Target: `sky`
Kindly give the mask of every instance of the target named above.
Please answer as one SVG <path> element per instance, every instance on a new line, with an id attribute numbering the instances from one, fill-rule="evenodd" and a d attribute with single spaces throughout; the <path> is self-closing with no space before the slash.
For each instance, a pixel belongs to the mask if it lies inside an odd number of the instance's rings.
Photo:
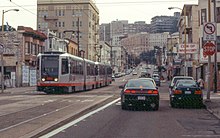
<path id="1" fill-rule="evenodd" d="M 110 23 L 111 21 L 120 20 L 128 20 L 130 24 L 136 21 L 145 21 L 146 23 L 150 23 L 152 17 L 157 16 L 163 15 L 172 16 L 174 12 L 182 12 L 178 9 L 168 10 L 168 7 L 176 7 L 183 8 L 184 3 L 185 4 L 198 4 L 198 0 L 93 0 L 96 4 L 99 10 L 100 21 L 100 25 L 102 23 Z M 4 17 L 5 25 L 7 21 L 9 25 L 15 27 L 13 28 L 17 28 L 17 26 L 22 26 L 31 27 L 36 30 L 36 26 L 37 10 L 37 0 L 10 0 L 1 0 L 0 5 L 0 16 L 2 20 L 2 11 L 5 10 L 5 11 L 11 9 L 19 9 L 19 12 L 11 11 L 4 14 Z"/>

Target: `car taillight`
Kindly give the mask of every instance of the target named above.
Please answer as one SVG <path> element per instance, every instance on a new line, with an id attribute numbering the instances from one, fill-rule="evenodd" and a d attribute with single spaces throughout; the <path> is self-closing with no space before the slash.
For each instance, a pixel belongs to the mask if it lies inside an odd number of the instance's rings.
<path id="1" fill-rule="evenodd" d="M 182 91 L 180 90 L 175 90 L 174 89 L 173 94 L 182 94 Z"/>
<path id="2" fill-rule="evenodd" d="M 136 93 L 136 91 L 135 90 L 131 90 L 127 89 L 123 92 L 126 93 Z"/>
<path id="3" fill-rule="evenodd" d="M 197 90 L 193 93 L 196 94 L 202 94 L 202 91 L 201 90 Z"/>
<path id="4" fill-rule="evenodd" d="M 148 89 L 147 94 L 158 94 L 158 90 L 149 90 Z"/>

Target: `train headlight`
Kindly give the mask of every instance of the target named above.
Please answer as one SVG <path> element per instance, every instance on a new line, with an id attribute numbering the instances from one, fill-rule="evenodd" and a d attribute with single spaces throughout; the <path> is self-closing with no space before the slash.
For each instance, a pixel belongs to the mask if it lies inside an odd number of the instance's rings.
<path id="1" fill-rule="evenodd" d="M 40 79 L 43 81 L 45 81 L 45 78 Z"/>
<path id="2" fill-rule="evenodd" d="M 53 80 L 57 82 L 58 80 L 58 78 L 56 78 Z"/>

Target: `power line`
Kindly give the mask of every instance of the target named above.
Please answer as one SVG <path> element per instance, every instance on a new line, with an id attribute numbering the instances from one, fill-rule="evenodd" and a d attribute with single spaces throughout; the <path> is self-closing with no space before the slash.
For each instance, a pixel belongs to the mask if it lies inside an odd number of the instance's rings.
<path id="1" fill-rule="evenodd" d="M 19 5 L 10 0 L 10 2 L 19 7 L 30 13 L 34 15 L 37 15 L 31 11 L 27 9 L 22 6 Z"/>

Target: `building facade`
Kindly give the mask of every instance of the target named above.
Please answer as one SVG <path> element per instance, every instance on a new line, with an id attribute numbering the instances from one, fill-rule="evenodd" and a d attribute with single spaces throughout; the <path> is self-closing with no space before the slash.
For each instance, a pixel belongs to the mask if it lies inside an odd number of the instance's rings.
<path id="1" fill-rule="evenodd" d="M 94 60 L 97 58 L 95 54 L 96 52 L 96 48 L 99 42 L 99 37 L 98 33 L 99 27 L 99 11 L 95 4 L 92 0 L 86 0 L 82 1 L 78 0 L 55 0 L 51 1 L 45 0 L 38 0 L 37 3 L 37 23 L 38 27 L 37 29 L 44 32 L 48 29 L 55 32 L 56 32 L 58 38 L 66 38 L 70 39 L 79 44 L 79 51 L 83 50 L 85 54 L 85 58 L 89 59 L 90 60 Z"/>
<path id="2" fill-rule="evenodd" d="M 0 32 L 1 36 L 5 35 L 4 36 L 4 37 L 5 38 L 1 37 L 1 43 L 4 44 L 3 60 L 4 66 L 4 73 L 5 83 L 7 87 L 24 86 L 35 86 L 37 80 L 36 75 L 37 59 L 37 55 L 45 51 L 45 41 L 48 37 L 46 35 L 29 27 L 19 26 L 18 25 L 17 31 L 7 32 Z"/>
<path id="3" fill-rule="evenodd" d="M 151 19 L 152 20 L 151 23 L 151 33 L 158 33 L 169 32 L 173 33 L 178 31 L 177 24 L 178 21 L 180 16 L 180 13 L 176 12 L 175 14 L 174 12 L 174 16 L 156 16 Z"/>

